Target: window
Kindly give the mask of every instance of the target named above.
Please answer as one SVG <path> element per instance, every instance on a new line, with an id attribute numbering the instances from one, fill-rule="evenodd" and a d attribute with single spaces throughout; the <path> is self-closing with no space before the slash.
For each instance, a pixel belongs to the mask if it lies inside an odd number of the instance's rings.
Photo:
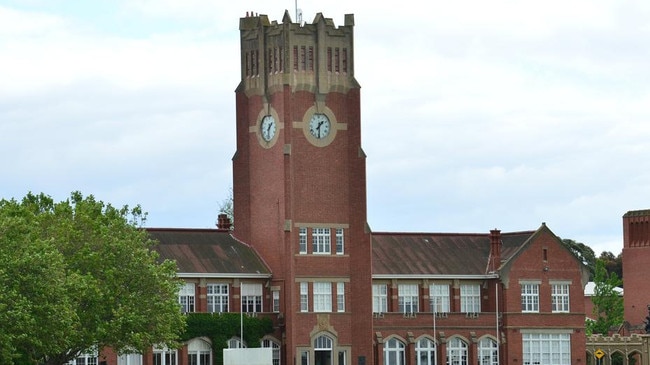
<path id="1" fill-rule="evenodd" d="M 378 313 L 383 313 L 387 312 L 387 284 L 373 284 L 372 288 L 373 292 L 373 312 Z"/>
<path id="2" fill-rule="evenodd" d="M 430 311 L 436 313 L 446 313 L 450 312 L 450 306 L 449 285 L 434 284 L 429 286 L 430 296 Z"/>
<path id="3" fill-rule="evenodd" d="M 299 253 L 302 254 L 307 254 L 307 228 L 303 227 L 299 227 Z"/>
<path id="4" fill-rule="evenodd" d="M 332 296 L 331 283 L 327 282 L 314 282 L 313 285 L 313 298 L 314 312 L 332 312 Z"/>
<path id="5" fill-rule="evenodd" d="M 340 312 L 345 312 L 345 286 L 343 282 L 338 282 L 337 285 L 337 311 Z"/>
<path id="6" fill-rule="evenodd" d="M 272 293 L 272 311 L 276 313 L 280 312 L 280 292 L 277 290 L 273 290 Z"/>
<path id="7" fill-rule="evenodd" d="M 305 71 L 306 69 L 306 46 L 301 46 L 300 51 L 300 59 L 301 65 L 300 69 L 301 71 Z"/>
<path id="8" fill-rule="evenodd" d="M 262 284 L 247 284 L 241 283 L 241 294 L 242 312 L 255 313 L 262 312 Z"/>
<path id="9" fill-rule="evenodd" d="M 308 290 L 308 283 L 306 282 L 301 282 L 300 285 L 300 311 L 303 312 L 307 312 L 309 311 Z"/>
<path id="10" fill-rule="evenodd" d="M 340 58 L 339 53 L 340 51 L 338 47 L 336 47 L 334 51 L 335 51 L 334 56 L 334 64 L 335 72 L 338 73 L 340 72 L 339 64 L 340 64 L 339 60 Z"/>
<path id="11" fill-rule="evenodd" d="M 341 351 L 339 351 L 338 356 L 338 365 L 346 365 L 347 363 L 347 351 L 345 350 Z"/>
<path id="12" fill-rule="evenodd" d="M 418 284 L 400 284 L 398 287 L 398 304 L 400 313 L 413 313 L 418 312 Z"/>
<path id="13" fill-rule="evenodd" d="M 462 284 L 460 287 L 461 312 L 466 313 L 478 313 L 481 311 L 480 300 L 480 285 L 476 284 Z"/>
<path id="14" fill-rule="evenodd" d="M 201 339 L 196 338 L 191 340 L 188 344 L 188 365 L 211 365 L 212 363 L 211 356 L 212 358 L 211 344 Z"/>
<path id="15" fill-rule="evenodd" d="M 552 312 L 569 312 L 569 284 L 551 284 L 552 296 Z"/>
<path id="16" fill-rule="evenodd" d="M 336 241 L 336 254 L 340 255 L 344 254 L 344 238 L 343 229 L 339 228 L 338 227 L 335 231 Z"/>
<path id="17" fill-rule="evenodd" d="M 569 365 L 571 357 L 570 350 L 571 346 L 569 333 L 554 333 L 522 333 L 523 351 L 523 365 Z"/>
<path id="18" fill-rule="evenodd" d="M 400 341 L 394 338 L 392 338 L 384 344 L 384 365 L 405 365 L 405 345 Z"/>
<path id="19" fill-rule="evenodd" d="M 228 312 L 229 297 L 228 292 L 228 284 L 207 284 L 207 300 L 208 312 L 213 313 L 217 313 Z"/>
<path id="20" fill-rule="evenodd" d="M 308 70 L 310 71 L 314 71 L 314 47 L 312 46 L 310 46 L 308 50 Z"/>
<path id="21" fill-rule="evenodd" d="M 521 304 L 522 312 L 539 312 L 539 284 L 523 283 L 521 285 Z"/>
<path id="22" fill-rule="evenodd" d="M 327 49 L 327 71 L 330 72 L 332 71 L 332 49 L 333 48 L 329 47 Z"/>
<path id="23" fill-rule="evenodd" d="M 238 337 L 234 337 L 227 341 L 228 348 L 247 348 L 246 344 L 241 341 Z"/>
<path id="24" fill-rule="evenodd" d="M 300 365 L 309 365 L 309 351 L 301 351 L 300 356 Z"/>
<path id="25" fill-rule="evenodd" d="M 347 48 L 343 48 L 342 51 L 342 68 L 344 73 L 346 73 L 348 72 L 347 55 Z"/>
<path id="26" fill-rule="evenodd" d="M 92 352 L 80 354 L 76 359 L 74 359 L 67 363 L 67 365 L 97 365 L 97 353 L 93 351 Z"/>
<path id="27" fill-rule="evenodd" d="M 313 249 L 313 253 L 326 254 L 331 253 L 331 232 L 329 228 L 313 228 L 312 231 Z"/>
<path id="28" fill-rule="evenodd" d="M 431 340 L 427 338 L 422 338 L 416 342 L 416 349 L 415 347 L 417 365 L 434 365 L 437 363 L 436 354 L 436 347 L 435 343 Z"/>
<path id="29" fill-rule="evenodd" d="M 332 341 L 329 337 L 322 335 L 324 336 L 320 336 L 314 340 L 314 350 L 315 364 L 332 364 L 332 353 L 333 345 Z"/>
<path id="30" fill-rule="evenodd" d="M 123 354 L 118 356 L 117 363 L 119 365 L 142 365 L 142 355 L 140 354 Z"/>
<path id="31" fill-rule="evenodd" d="M 261 347 L 266 348 L 272 348 L 272 365 L 280 365 L 280 347 L 278 343 L 272 340 L 266 339 L 261 341 Z"/>
<path id="32" fill-rule="evenodd" d="M 154 348 L 153 353 L 153 365 L 177 365 L 177 351 L 169 349 L 165 347 L 160 348 Z"/>
<path id="33" fill-rule="evenodd" d="M 497 344 L 495 340 L 486 337 L 480 340 L 478 344 L 478 365 L 499 365 L 498 357 L 498 353 Z"/>
<path id="34" fill-rule="evenodd" d="M 179 289 L 179 305 L 180 303 L 182 313 L 194 312 L 195 298 L 195 283 L 186 283 Z"/>
<path id="35" fill-rule="evenodd" d="M 298 62 L 299 64 L 298 57 L 298 48 L 299 47 L 295 46 L 293 48 L 293 67 L 294 71 L 298 71 Z"/>
<path id="36" fill-rule="evenodd" d="M 447 347 L 447 365 L 467 365 L 467 350 L 468 346 L 464 341 L 457 337 L 454 337 L 448 342 Z"/>

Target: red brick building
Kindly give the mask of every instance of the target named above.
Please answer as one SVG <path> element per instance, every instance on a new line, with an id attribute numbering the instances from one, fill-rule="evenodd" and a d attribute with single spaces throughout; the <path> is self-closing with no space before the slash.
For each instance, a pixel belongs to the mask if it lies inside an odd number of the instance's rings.
<path id="1" fill-rule="evenodd" d="M 650 302 L 650 295 L 648 289 L 648 269 L 650 266 L 650 210 L 637 210 L 627 212 L 623 217 L 623 236 L 624 242 L 622 253 L 622 260 L 624 276 L 624 286 L 625 290 L 624 299 L 624 319 L 630 325 L 632 332 L 641 332 L 645 333 L 644 322 L 648 313 Z"/>
<path id="2" fill-rule="evenodd" d="M 360 86 L 354 76 L 353 15 L 348 15 L 339 27 L 319 13 L 311 24 L 294 23 L 286 11 L 281 22 L 271 21 L 264 15 L 251 15 L 240 19 L 241 53 L 241 81 L 236 90 L 237 149 L 233 158 L 234 232 L 222 216 L 217 230 L 149 230 L 160 243 L 161 255 L 179 262 L 179 274 L 187 283 L 178 295 L 183 311 L 241 311 L 273 317 L 277 329 L 263 340 L 263 346 L 274 347 L 274 365 L 295 365 L 576 364 L 585 363 L 583 288 L 589 273 L 544 224 L 534 231 L 503 233 L 496 229 L 486 233 L 372 233 L 367 221 L 365 154 L 361 145 Z M 212 357 L 206 339 L 194 339 L 181 349 L 157 349 L 140 357 L 107 358 L 109 363 L 174 365 L 210 363 Z M 229 346 L 237 346 L 239 339 L 233 338 Z"/>

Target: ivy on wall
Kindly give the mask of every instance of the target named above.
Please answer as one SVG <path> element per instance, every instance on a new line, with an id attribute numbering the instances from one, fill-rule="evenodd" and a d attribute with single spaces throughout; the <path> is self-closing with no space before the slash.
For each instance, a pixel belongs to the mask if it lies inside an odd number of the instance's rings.
<path id="1" fill-rule="evenodd" d="M 243 340 L 249 348 L 260 347 L 260 342 L 262 337 L 273 332 L 273 324 L 270 318 L 265 318 L 253 317 L 246 315 L 242 317 L 240 313 L 188 313 L 186 322 L 187 324 L 186 330 L 181 339 L 183 341 L 187 341 L 193 338 L 200 337 L 206 337 L 211 340 L 213 353 L 213 364 L 223 364 L 223 349 L 227 347 L 227 343 L 232 337 L 241 337 L 241 324 L 243 319 Z"/>

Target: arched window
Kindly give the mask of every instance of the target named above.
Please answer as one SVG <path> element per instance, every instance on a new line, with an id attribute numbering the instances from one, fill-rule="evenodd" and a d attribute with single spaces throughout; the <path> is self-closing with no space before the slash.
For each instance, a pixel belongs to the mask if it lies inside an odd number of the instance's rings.
<path id="1" fill-rule="evenodd" d="M 416 342 L 416 349 L 415 347 L 417 361 L 417 365 L 437 365 L 436 348 L 436 344 L 431 340 L 427 338 L 422 338 Z"/>
<path id="2" fill-rule="evenodd" d="M 467 358 L 467 343 L 457 337 L 453 337 L 447 344 L 447 365 L 468 365 Z"/>
<path id="3" fill-rule="evenodd" d="M 272 364 L 275 365 L 280 365 L 280 345 L 276 342 L 272 340 L 268 339 L 265 339 L 261 341 L 261 347 L 268 348 L 272 348 L 273 355 L 272 360 Z"/>
<path id="4" fill-rule="evenodd" d="M 390 338 L 384 345 L 384 365 L 405 365 L 405 346 L 402 342 L 395 338 Z"/>
<path id="5" fill-rule="evenodd" d="M 321 335 L 314 340 L 314 365 L 332 365 L 332 352 L 333 346 L 332 339 L 327 336 Z"/>
<path id="6" fill-rule="evenodd" d="M 188 365 L 208 365 L 212 364 L 212 352 L 210 343 L 206 342 L 206 341 L 199 338 L 196 338 L 191 340 L 188 344 Z"/>
<path id="7" fill-rule="evenodd" d="M 498 365 L 498 350 L 496 341 L 490 338 L 486 337 L 479 341 L 478 346 L 478 361 L 479 365 Z"/>
<path id="8" fill-rule="evenodd" d="M 229 340 L 228 341 L 228 348 L 247 348 L 246 344 L 241 342 L 239 338 L 238 337 L 234 337 Z"/>

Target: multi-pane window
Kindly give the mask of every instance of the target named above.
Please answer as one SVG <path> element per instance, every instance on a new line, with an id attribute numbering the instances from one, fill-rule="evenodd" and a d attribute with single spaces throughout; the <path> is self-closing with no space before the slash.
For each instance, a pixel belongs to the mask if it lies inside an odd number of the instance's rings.
<path id="1" fill-rule="evenodd" d="M 405 365 L 405 344 L 394 338 L 390 338 L 384 345 L 384 365 Z"/>
<path id="2" fill-rule="evenodd" d="M 300 69 L 301 71 L 305 71 L 306 69 L 306 46 L 301 46 L 300 51 L 300 59 L 301 65 Z"/>
<path id="3" fill-rule="evenodd" d="M 336 248 L 336 254 L 340 254 L 339 255 L 344 253 L 344 231 L 342 228 L 338 228 L 335 230 Z"/>
<path id="4" fill-rule="evenodd" d="M 328 228 L 313 228 L 312 231 L 313 249 L 313 253 L 318 254 L 327 254 L 331 253 L 331 230 Z"/>
<path id="5" fill-rule="evenodd" d="M 229 295 L 228 290 L 229 287 L 228 284 L 207 284 L 207 300 L 208 312 L 213 313 L 217 313 L 228 312 Z"/>
<path id="6" fill-rule="evenodd" d="M 142 365 L 143 361 L 142 360 L 142 355 L 133 353 L 131 354 L 123 354 L 118 356 L 117 361 L 117 365 Z"/>
<path id="7" fill-rule="evenodd" d="M 88 352 L 90 353 L 85 353 L 81 354 L 76 358 L 68 362 L 66 365 L 97 365 L 97 353 L 93 352 Z"/>
<path id="8" fill-rule="evenodd" d="M 569 312 L 569 284 L 552 284 L 551 286 L 552 312 Z"/>
<path id="9" fill-rule="evenodd" d="M 478 313 L 481 311 L 480 298 L 480 285 L 476 284 L 462 284 L 460 287 L 460 296 L 461 312 L 466 313 Z"/>
<path id="10" fill-rule="evenodd" d="M 422 338 L 416 342 L 416 349 L 415 347 L 416 355 L 416 365 L 434 365 L 437 363 L 436 358 L 436 347 L 435 343 L 431 340 L 427 338 Z"/>
<path id="11" fill-rule="evenodd" d="M 347 351 L 345 350 L 343 350 L 338 352 L 338 365 L 346 365 L 347 363 Z"/>
<path id="12" fill-rule="evenodd" d="M 478 365 L 499 365 L 497 344 L 493 339 L 485 337 L 479 341 L 478 346 Z"/>
<path id="13" fill-rule="evenodd" d="M 468 363 L 467 359 L 468 351 L 468 347 L 466 342 L 457 337 L 455 337 L 448 341 L 447 346 L 447 365 L 467 365 Z"/>
<path id="14" fill-rule="evenodd" d="M 521 283 L 521 304 L 522 312 L 539 312 L 539 284 L 535 283 Z"/>
<path id="15" fill-rule="evenodd" d="M 262 284 L 249 284 L 241 283 L 241 294 L 242 312 L 256 312 L 262 312 Z"/>
<path id="16" fill-rule="evenodd" d="M 373 300 L 372 304 L 373 304 L 372 310 L 376 313 L 383 313 L 387 312 L 387 284 L 373 284 L 372 289 L 373 296 Z"/>
<path id="17" fill-rule="evenodd" d="M 227 341 L 228 348 L 232 349 L 233 348 L 247 348 L 246 343 L 242 342 L 239 338 L 235 337 L 232 338 Z"/>
<path id="18" fill-rule="evenodd" d="M 338 282 L 337 285 L 337 311 L 340 312 L 345 312 L 345 286 L 343 282 Z"/>
<path id="19" fill-rule="evenodd" d="M 400 284 L 398 287 L 398 302 L 399 312 L 404 313 L 413 313 L 418 312 L 418 284 Z"/>
<path id="20" fill-rule="evenodd" d="M 179 289 L 179 305 L 180 303 L 182 313 L 194 312 L 195 304 L 195 283 L 186 283 Z"/>
<path id="21" fill-rule="evenodd" d="M 300 285 L 300 311 L 303 312 L 308 312 L 309 308 L 308 291 L 308 283 L 306 282 L 301 282 Z"/>
<path id="22" fill-rule="evenodd" d="M 299 253 L 302 254 L 307 254 L 307 228 L 303 227 L 299 227 Z"/>
<path id="23" fill-rule="evenodd" d="M 523 353 L 523 365 L 569 365 L 571 362 L 571 348 L 570 335 L 567 333 L 522 333 Z"/>
<path id="24" fill-rule="evenodd" d="M 314 312 L 332 312 L 332 290 L 330 282 L 313 282 L 313 298 Z"/>
<path id="25" fill-rule="evenodd" d="M 268 339 L 264 339 L 263 341 L 262 339 L 261 347 L 266 348 L 272 348 L 272 365 L 280 365 L 280 347 L 278 343 L 274 341 Z"/>
<path id="26" fill-rule="evenodd" d="M 188 360 L 187 365 L 211 365 L 212 361 L 211 360 L 212 354 L 211 345 L 207 342 L 200 339 L 192 339 L 188 344 L 188 353 L 187 351 Z"/>
<path id="27" fill-rule="evenodd" d="M 280 312 L 280 292 L 277 290 L 273 290 L 272 293 L 272 311 L 276 313 Z"/>
<path id="28" fill-rule="evenodd" d="M 164 347 L 162 348 L 153 348 L 153 365 L 177 365 L 177 351 Z"/>
<path id="29" fill-rule="evenodd" d="M 445 284 L 433 284 L 429 286 L 430 294 L 430 308 L 431 312 L 438 313 L 446 313 L 450 312 L 450 300 L 449 285 Z"/>
<path id="30" fill-rule="evenodd" d="M 347 53 L 347 48 L 343 48 L 342 51 L 342 69 L 344 73 L 346 73 L 348 72 Z"/>

